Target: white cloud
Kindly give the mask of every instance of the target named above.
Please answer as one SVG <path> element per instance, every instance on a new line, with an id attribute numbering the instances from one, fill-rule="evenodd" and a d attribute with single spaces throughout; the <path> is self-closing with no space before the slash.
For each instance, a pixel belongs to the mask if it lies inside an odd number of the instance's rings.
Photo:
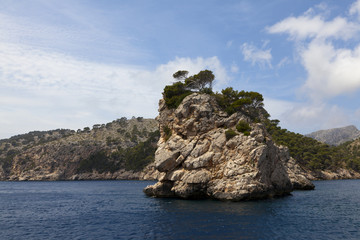
<path id="1" fill-rule="evenodd" d="M 315 104 L 317 103 L 297 103 L 292 109 L 283 113 L 282 118 L 282 123 L 285 127 L 288 126 L 297 126 L 290 130 L 300 132 L 304 134 L 312 132 L 321 129 L 326 129 L 338 127 L 342 127 L 350 124 L 349 118 L 352 116 L 348 114 L 336 105 L 331 105 L 323 103 Z"/>
<path id="2" fill-rule="evenodd" d="M 301 54 L 304 66 L 308 74 L 308 77 L 304 86 L 304 90 L 310 93 L 311 97 L 315 99 L 331 98 L 343 94 L 348 94 L 357 90 L 360 89 L 360 45 L 353 49 L 337 49 L 330 43 L 314 41 L 313 40 Z"/>
<path id="3" fill-rule="evenodd" d="M 360 109 L 354 112 L 347 111 L 336 105 L 327 103 L 307 101 L 309 102 L 296 102 L 281 100 L 265 97 L 264 103 L 266 109 L 271 116 L 271 119 L 281 119 L 280 125 L 283 128 L 289 129 L 291 131 L 305 134 L 322 129 L 326 129 L 345 126 L 356 123 L 360 115 Z"/>
<path id="4" fill-rule="evenodd" d="M 97 123 L 104 123 L 123 116 L 129 117 L 134 116 L 153 117 L 157 116 L 157 105 L 165 85 L 173 82 L 172 74 L 180 69 L 187 69 L 192 75 L 204 69 L 209 69 L 213 71 L 216 77 L 215 87 L 220 87 L 229 80 L 227 73 L 217 57 L 205 58 L 177 58 L 150 70 L 134 66 L 109 65 L 81 60 L 68 55 L 35 49 L 21 45 L 10 44 L 2 42 L 0 48 L 0 124 L 4 130 L 0 131 L 0 138 L 7 137 L 12 135 L 37 129 L 42 130 L 58 128 L 68 128 L 77 129 Z"/>
<path id="5" fill-rule="evenodd" d="M 276 66 L 278 68 L 280 68 L 286 65 L 287 64 L 289 64 L 291 62 L 288 57 L 283 57 L 285 58 L 282 58 Z"/>
<path id="6" fill-rule="evenodd" d="M 357 14 L 359 18 L 360 16 L 360 0 L 358 0 L 352 4 L 349 10 L 349 14 L 351 15 L 355 15 Z"/>
<path id="7" fill-rule="evenodd" d="M 302 15 L 297 17 L 289 17 L 267 28 L 269 33 L 284 33 L 289 35 L 289 40 L 294 41 L 296 50 L 307 73 L 306 80 L 301 89 L 302 96 L 309 101 L 294 105 L 292 109 L 284 111 L 282 119 L 285 123 L 291 123 L 301 129 L 306 129 L 313 131 L 315 126 L 319 129 L 343 126 L 350 123 L 348 119 L 354 119 L 355 113 L 349 113 L 330 101 L 336 97 L 349 95 L 360 90 L 360 44 L 358 44 L 360 29 L 360 24 L 358 20 L 348 17 L 336 17 L 326 20 L 325 16 L 329 10 L 325 4 L 319 9 L 324 12 L 316 13 L 315 9 L 310 9 Z M 360 0 L 351 5 L 350 14 L 358 14 L 360 7 Z"/>
<path id="8" fill-rule="evenodd" d="M 268 66 L 269 68 L 273 67 L 271 65 L 272 56 L 271 53 L 271 49 L 269 49 L 263 50 L 258 48 L 252 44 L 247 43 L 243 43 L 241 47 L 241 50 L 244 57 L 244 60 L 252 63 L 252 65 L 259 64 L 260 67 L 263 67 Z"/>
<path id="9" fill-rule="evenodd" d="M 265 108 L 271 116 L 271 119 L 281 119 L 283 114 L 288 111 L 292 109 L 293 109 L 295 103 L 288 101 L 281 100 L 270 98 L 272 97 L 264 97 L 264 106 Z"/>
<path id="10" fill-rule="evenodd" d="M 325 40 L 329 38 L 343 39 L 346 40 L 352 37 L 356 33 L 360 31 L 358 23 L 353 22 L 349 21 L 345 18 L 341 17 L 337 17 L 327 22 L 322 15 L 314 15 L 306 13 L 304 15 L 297 17 L 289 17 L 279 22 L 272 26 L 267 28 L 269 33 L 287 33 L 290 37 L 290 39 L 299 40 L 303 40 L 308 38 L 312 39 L 315 38 Z"/>

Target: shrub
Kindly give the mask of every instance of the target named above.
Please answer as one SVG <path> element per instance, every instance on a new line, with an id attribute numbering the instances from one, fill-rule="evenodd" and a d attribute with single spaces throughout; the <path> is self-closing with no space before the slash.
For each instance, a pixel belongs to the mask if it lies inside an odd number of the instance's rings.
<path id="1" fill-rule="evenodd" d="M 260 113 L 259 109 L 263 108 L 263 97 L 260 93 L 254 92 L 239 91 L 235 90 L 231 87 L 227 87 L 229 88 L 224 89 L 219 93 L 214 94 L 218 103 L 227 114 L 230 115 L 236 112 L 241 112 L 249 116 L 253 119 L 257 118 L 258 116 L 265 113 Z"/>
<path id="2" fill-rule="evenodd" d="M 123 134 L 127 131 L 126 130 L 121 128 L 118 128 L 117 131 L 118 133 Z"/>
<path id="3" fill-rule="evenodd" d="M 117 123 L 118 122 L 120 126 L 124 128 L 128 126 L 128 122 L 126 117 L 121 117 L 123 118 L 117 119 Z"/>
<path id="4" fill-rule="evenodd" d="M 144 142 L 142 142 L 135 146 L 130 148 L 124 149 L 120 149 L 115 153 L 117 160 L 123 163 L 126 170 L 130 170 L 139 171 L 143 169 L 147 165 L 154 160 L 155 152 L 157 147 L 156 143 L 159 137 L 159 130 L 154 132 L 150 133 L 150 137 Z"/>
<path id="5" fill-rule="evenodd" d="M 106 144 L 107 146 L 111 146 L 113 141 L 111 137 L 110 136 L 106 138 Z"/>
<path id="6" fill-rule="evenodd" d="M 168 108 L 177 108 L 180 104 L 184 98 L 192 93 L 190 90 L 187 90 L 185 84 L 184 84 L 181 82 L 175 82 L 173 85 L 169 85 L 164 88 L 164 91 L 163 95 L 165 100 L 165 102 Z"/>
<path id="7" fill-rule="evenodd" d="M 165 141 L 166 141 L 170 138 L 172 134 L 172 131 L 168 126 L 164 126 L 163 129 L 165 135 L 164 138 L 165 136 Z"/>
<path id="8" fill-rule="evenodd" d="M 78 169 L 78 173 L 88 172 L 92 172 L 93 170 L 97 170 L 100 174 L 107 171 L 114 172 L 119 169 L 119 166 L 116 166 L 114 162 L 110 161 L 110 160 L 105 151 L 100 151 L 92 154 L 88 159 L 84 159 L 80 161 L 80 164 Z"/>
<path id="9" fill-rule="evenodd" d="M 205 70 L 201 71 L 197 74 L 189 77 L 187 77 L 189 71 L 181 70 L 173 74 L 173 77 L 178 80 L 180 80 L 171 85 L 166 86 L 164 89 L 163 95 L 166 104 L 168 108 L 177 108 L 181 103 L 184 98 L 194 92 L 191 90 L 194 90 L 203 93 L 209 94 L 213 94 L 212 89 L 212 83 L 215 78 L 214 74 L 209 70 Z M 183 80 L 184 82 L 180 81 Z"/>
<path id="10" fill-rule="evenodd" d="M 138 135 L 140 132 L 135 124 L 134 126 L 133 124 L 132 133 L 131 131 L 132 135 Z"/>
<path id="11" fill-rule="evenodd" d="M 238 135 L 234 130 L 230 129 L 226 131 L 225 130 L 225 135 L 227 140 L 228 140 L 236 136 L 237 135 Z"/>
<path id="12" fill-rule="evenodd" d="M 200 93 L 209 94 L 210 95 L 214 94 L 214 93 L 211 88 L 205 88 L 201 90 Z"/>
<path id="13" fill-rule="evenodd" d="M 249 136 L 250 134 L 251 128 L 250 126 L 246 121 L 240 120 L 238 124 L 236 126 L 237 131 L 241 132 L 242 133 L 246 136 Z"/>

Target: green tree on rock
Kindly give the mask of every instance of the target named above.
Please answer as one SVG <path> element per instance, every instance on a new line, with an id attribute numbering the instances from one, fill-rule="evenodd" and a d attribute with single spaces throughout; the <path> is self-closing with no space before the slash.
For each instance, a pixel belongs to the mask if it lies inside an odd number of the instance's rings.
<path id="1" fill-rule="evenodd" d="M 182 101 L 185 97 L 191 94 L 191 91 L 186 89 L 186 85 L 180 81 L 178 81 L 171 85 L 166 86 L 164 89 L 163 95 L 165 100 L 166 105 L 170 108 L 177 108 Z"/>
<path id="2" fill-rule="evenodd" d="M 206 89 L 207 88 L 211 90 L 212 90 L 212 82 L 214 81 L 215 77 L 211 70 L 203 70 L 196 74 L 185 79 L 185 85 L 190 89 L 202 91 Z"/>
<path id="3" fill-rule="evenodd" d="M 208 93 L 212 93 L 212 83 L 215 78 L 214 74 L 209 70 L 205 70 L 201 71 L 197 74 L 189 77 L 187 77 L 189 71 L 183 70 L 179 70 L 172 75 L 177 81 L 171 85 L 165 86 L 163 94 L 165 101 L 166 105 L 170 108 L 177 108 L 184 98 L 189 95 L 194 91 L 192 90 L 199 91 Z"/>
<path id="4" fill-rule="evenodd" d="M 185 70 L 181 70 L 177 71 L 177 72 L 173 74 L 173 78 L 174 78 L 180 81 L 183 80 L 185 80 L 186 79 L 189 72 Z"/>

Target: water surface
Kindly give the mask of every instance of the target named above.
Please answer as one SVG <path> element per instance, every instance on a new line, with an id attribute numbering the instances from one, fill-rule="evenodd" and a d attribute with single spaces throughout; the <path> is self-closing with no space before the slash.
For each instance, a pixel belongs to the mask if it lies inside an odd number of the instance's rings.
<path id="1" fill-rule="evenodd" d="M 146 197 L 142 191 L 145 186 L 154 182 L 130 181 L 91 181 L 69 182 L 0 182 L 0 239 L 360 239 L 360 180 L 341 180 L 337 181 L 323 181 L 315 182 L 316 191 L 295 191 L 292 196 L 267 200 L 247 202 L 225 202 L 210 200 L 193 201 L 174 199 L 159 199 Z"/>

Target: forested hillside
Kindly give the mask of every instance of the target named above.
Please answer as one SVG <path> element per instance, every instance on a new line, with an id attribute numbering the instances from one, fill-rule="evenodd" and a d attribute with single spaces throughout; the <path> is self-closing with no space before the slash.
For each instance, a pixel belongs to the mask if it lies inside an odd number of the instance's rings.
<path id="1" fill-rule="evenodd" d="M 348 142 L 339 146 L 332 146 L 318 141 L 312 138 L 308 137 L 289 131 L 278 126 L 279 120 L 268 120 L 266 123 L 266 128 L 276 143 L 282 145 L 286 146 L 289 148 L 291 156 L 295 158 L 299 163 L 302 166 L 310 170 L 327 170 L 334 171 L 340 168 L 350 169 L 356 171 L 360 171 L 360 153 L 359 140 L 351 142 Z"/>

